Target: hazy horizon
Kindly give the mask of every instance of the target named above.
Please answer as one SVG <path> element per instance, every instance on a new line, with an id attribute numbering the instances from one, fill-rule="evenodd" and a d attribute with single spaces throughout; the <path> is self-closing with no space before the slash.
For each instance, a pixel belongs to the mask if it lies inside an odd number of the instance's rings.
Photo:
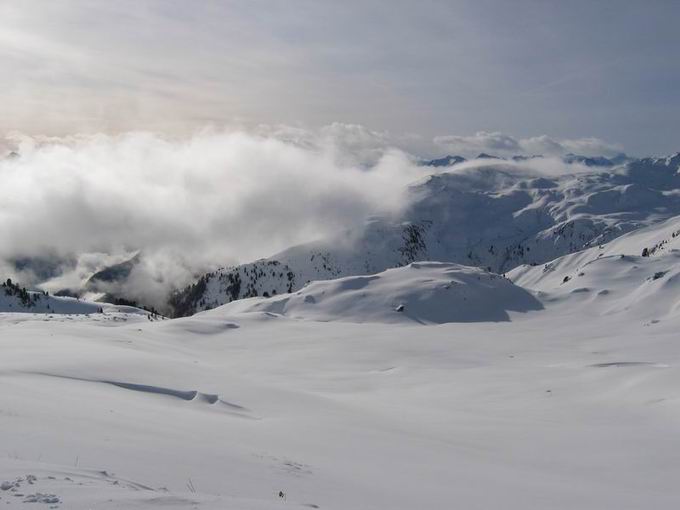
<path id="1" fill-rule="evenodd" d="M 151 0 L 109 3 L 66 0 L 57 3 L 30 0 L 0 5 L 0 61 L 3 65 L 0 128 L 0 139 L 14 133 L 57 136 L 148 131 L 165 136 L 188 136 L 205 129 L 240 128 L 248 131 L 281 126 L 315 132 L 335 124 L 357 126 L 386 137 L 405 150 L 434 156 L 453 151 L 434 142 L 478 142 L 507 135 L 513 139 L 592 140 L 637 156 L 669 154 L 679 150 L 677 118 L 680 111 L 680 68 L 670 65 L 680 48 L 675 21 L 680 17 L 680 4 L 671 1 L 575 2 L 496 1 L 412 2 L 329 2 L 234 1 L 193 3 Z"/>

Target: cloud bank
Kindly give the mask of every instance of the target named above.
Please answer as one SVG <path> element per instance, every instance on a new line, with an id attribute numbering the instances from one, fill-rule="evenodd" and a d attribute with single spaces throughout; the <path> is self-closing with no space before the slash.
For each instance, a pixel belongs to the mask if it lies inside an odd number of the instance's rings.
<path id="1" fill-rule="evenodd" d="M 434 144 L 445 151 L 470 157 L 482 153 L 489 153 L 500 156 L 529 155 L 561 156 L 570 153 L 587 156 L 614 156 L 622 153 L 623 149 L 620 145 L 607 142 L 597 138 L 557 139 L 544 135 L 526 138 L 518 138 L 499 132 L 492 132 L 480 131 L 471 136 L 443 135 L 434 138 Z"/>
<path id="2" fill-rule="evenodd" d="M 315 135 L 309 132 L 269 128 L 270 133 L 249 133 L 242 131 L 205 131 L 188 139 L 170 140 L 151 133 L 130 133 L 118 136 L 98 135 L 57 138 L 15 136 L 6 143 L 21 155 L 0 160 L 0 259 L 5 260 L 5 273 L 16 274 L 9 262 L 37 257 L 60 260 L 65 267 L 49 268 L 50 260 L 40 263 L 40 273 L 52 274 L 67 269 L 51 286 L 72 286 L 102 266 L 120 260 L 141 249 L 145 263 L 143 267 L 144 298 L 156 302 L 170 282 L 181 285 L 190 282 L 197 272 L 223 265 L 267 256 L 294 244 L 309 241 L 362 222 L 368 215 L 396 215 L 404 204 L 404 186 L 424 173 L 404 152 L 370 141 L 374 135 L 361 128 L 332 127 Z"/>

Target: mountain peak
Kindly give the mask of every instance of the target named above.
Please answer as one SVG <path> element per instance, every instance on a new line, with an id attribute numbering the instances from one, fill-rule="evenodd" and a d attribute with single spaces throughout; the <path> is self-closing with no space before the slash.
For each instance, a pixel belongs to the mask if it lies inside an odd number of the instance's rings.
<path id="1" fill-rule="evenodd" d="M 441 167 L 445 167 L 450 166 L 461 163 L 466 161 L 466 158 L 456 155 L 448 155 L 443 157 L 435 159 L 423 161 L 421 164 L 422 166 Z"/>

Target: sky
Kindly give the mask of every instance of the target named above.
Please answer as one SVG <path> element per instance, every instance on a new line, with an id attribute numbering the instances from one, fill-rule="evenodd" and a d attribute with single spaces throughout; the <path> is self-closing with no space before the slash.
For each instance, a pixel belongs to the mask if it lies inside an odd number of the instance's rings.
<path id="1" fill-rule="evenodd" d="M 621 150 L 637 156 L 668 154 L 680 150 L 680 30 L 680 2 L 673 0 L 560 1 L 556 0 L 343 1 L 307 0 L 116 0 L 24 0 L 0 3 L 0 136 L 33 135 L 67 136 L 79 133 L 115 133 L 142 131 L 181 136 L 211 127 L 238 126 L 250 130 L 338 130 L 368 133 L 414 153 L 436 156 L 467 147 L 510 149 L 513 140 L 523 150 L 541 149 L 552 143 L 608 154 Z"/>

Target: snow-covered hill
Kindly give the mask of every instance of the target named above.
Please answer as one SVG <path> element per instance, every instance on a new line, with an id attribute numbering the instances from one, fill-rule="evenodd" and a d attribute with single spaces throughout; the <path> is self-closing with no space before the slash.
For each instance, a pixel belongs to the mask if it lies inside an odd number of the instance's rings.
<path id="1" fill-rule="evenodd" d="M 558 304 L 567 302 L 582 309 L 587 315 L 623 313 L 655 321 L 670 316 L 680 315 L 680 217 L 675 217 L 664 222 L 626 234 L 606 244 L 568 255 L 538 266 L 520 266 L 509 272 L 508 277 L 520 286 L 541 292 L 542 302 Z"/>
<path id="2" fill-rule="evenodd" d="M 193 285 L 175 294 L 169 302 L 176 315 L 188 315 L 245 297 L 268 296 L 299 289 L 309 281 L 375 273 L 421 260 L 437 260 L 481 267 L 500 274 L 523 264 L 541 264 L 560 256 L 605 243 L 626 233 L 680 214 L 679 176 L 680 153 L 666 158 L 635 160 L 619 165 L 592 167 L 580 164 L 570 165 L 568 172 L 551 174 L 532 164 L 531 160 L 515 162 L 486 158 L 455 165 L 446 171 L 438 171 L 409 187 L 410 202 L 400 219 L 370 218 L 362 228 L 343 232 L 333 237 L 288 249 L 267 259 L 223 269 L 204 275 Z"/>
<path id="3" fill-rule="evenodd" d="M 107 303 L 91 302 L 72 297 L 65 297 L 53 296 L 43 292 L 28 290 L 8 279 L 0 285 L 0 313 L 60 314 L 68 315 L 79 314 L 90 314 L 113 313 L 132 314 L 157 317 L 156 314 L 131 306 L 114 305 Z"/>
<path id="4" fill-rule="evenodd" d="M 14 283 L 10 279 L 0 284 L 0 313 L 7 312 L 47 313 L 64 314 L 79 314 L 102 313 L 102 308 L 100 304 L 82 301 L 75 298 L 51 296 L 45 293 L 34 291 L 30 291 Z"/>
<path id="5" fill-rule="evenodd" d="M 438 324 L 452 322 L 509 321 L 509 312 L 524 312 L 541 309 L 542 305 L 533 295 L 500 276 L 477 268 L 448 263 L 428 262 L 418 262 L 370 276 L 351 276 L 333 280 L 312 282 L 293 294 L 284 294 L 269 298 L 254 298 L 236 301 L 226 305 L 224 312 L 228 314 L 262 312 L 284 315 L 289 317 L 324 321 L 373 322 L 387 323 L 414 322 L 424 324 Z"/>

